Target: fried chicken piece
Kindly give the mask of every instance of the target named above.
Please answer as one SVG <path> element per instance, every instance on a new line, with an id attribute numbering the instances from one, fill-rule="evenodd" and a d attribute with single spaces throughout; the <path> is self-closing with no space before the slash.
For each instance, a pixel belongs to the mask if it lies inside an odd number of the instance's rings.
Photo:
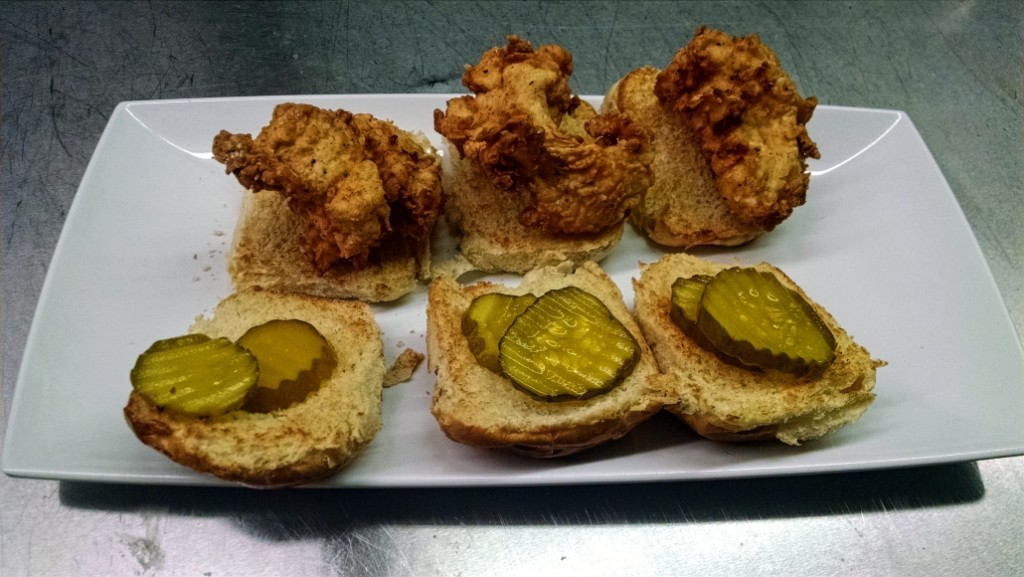
<path id="1" fill-rule="evenodd" d="M 662 105 L 681 113 L 690 122 L 715 175 L 719 190 L 740 219 L 770 228 L 788 217 L 794 208 L 804 203 L 809 181 L 805 158 L 819 158 L 819 152 L 805 129 L 818 101 L 814 97 L 802 99 L 794 83 L 781 67 L 776 55 L 753 34 L 745 38 L 731 38 L 723 32 L 700 27 L 688 45 L 679 50 L 671 63 L 658 75 L 655 91 Z"/>
<path id="2" fill-rule="evenodd" d="M 448 100 L 446 112 L 434 110 L 434 129 L 453 143 L 461 155 L 477 163 L 490 177 L 496 187 L 522 195 L 525 207 L 518 216 L 520 223 L 557 233 L 596 233 L 620 223 L 651 183 L 649 136 L 621 115 L 598 116 L 593 107 L 574 96 L 567 82 L 572 73 L 572 57 L 562 46 L 544 45 L 535 51 L 529 41 L 510 35 L 507 46 L 489 49 L 475 66 L 468 66 L 462 81 L 474 94 Z"/>
<path id="3" fill-rule="evenodd" d="M 440 167 L 435 157 L 409 134 L 387 121 L 379 120 L 368 114 L 353 114 L 343 110 L 326 110 L 311 105 L 287 103 L 276 106 L 271 121 L 255 139 L 248 135 L 222 131 L 214 138 L 213 155 L 242 185 L 255 192 L 274 191 L 287 197 L 289 208 L 303 219 L 307 227 L 301 244 L 318 272 L 323 273 L 338 263 L 346 262 L 358 268 L 366 265 L 372 252 L 384 242 L 401 241 L 416 243 L 428 239 L 439 215 L 441 206 Z"/>

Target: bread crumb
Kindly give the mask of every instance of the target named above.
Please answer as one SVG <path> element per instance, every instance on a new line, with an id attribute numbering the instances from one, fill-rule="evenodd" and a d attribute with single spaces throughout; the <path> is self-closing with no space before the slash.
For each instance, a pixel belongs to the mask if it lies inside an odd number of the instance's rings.
<path id="1" fill-rule="evenodd" d="M 415 370 L 425 357 L 424 355 L 408 347 L 398 355 L 393 364 L 386 372 L 384 377 L 383 386 L 387 388 L 410 380 Z"/>

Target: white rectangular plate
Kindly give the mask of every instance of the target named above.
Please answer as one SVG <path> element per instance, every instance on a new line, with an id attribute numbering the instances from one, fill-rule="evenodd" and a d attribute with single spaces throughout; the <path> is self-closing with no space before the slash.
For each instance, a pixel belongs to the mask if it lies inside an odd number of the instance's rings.
<path id="1" fill-rule="evenodd" d="M 984 258 L 952 192 L 908 116 L 900 112 L 820 106 L 809 128 L 823 159 L 813 162 L 809 201 L 773 232 L 742 248 L 698 251 L 702 256 L 724 262 L 771 262 L 789 274 L 875 356 L 890 363 L 878 372 L 877 400 L 860 422 L 799 448 L 770 444 L 738 445 L 702 441 L 673 419 L 658 416 L 622 439 L 566 459 L 540 461 L 456 445 L 442 434 L 428 410 L 433 381 L 424 364 L 410 381 L 384 391 L 383 429 L 361 457 L 325 486 L 436 486 L 581 483 L 701 479 L 858 470 L 992 458 L 1024 453 L 1022 349 Z M 58 479 L 167 484 L 219 484 L 218 480 L 181 467 L 137 441 L 121 414 L 130 388 L 128 376 L 138 354 L 155 340 L 183 333 L 197 315 L 209 313 L 232 289 L 224 261 L 240 205 L 241 187 L 209 154 L 213 137 L 219 130 L 256 133 L 269 121 L 274 104 L 289 100 L 373 114 L 441 142 L 432 128 L 432 112 L 452 95 L 360 95 L 245 98 L 122 103 L 116 108 L 81 183 L 50 266 L 26 346 L 5 437 L 2 466 L 9 475 Z M 425 352 L 425 287 L 396 305 L 375 307 L 389 359 L 406 346 Z M 653 262 L 662 253 L 627 228 L 624 238 L 602 265 L 621 287 L 630 306 L 638 261 Z"/>

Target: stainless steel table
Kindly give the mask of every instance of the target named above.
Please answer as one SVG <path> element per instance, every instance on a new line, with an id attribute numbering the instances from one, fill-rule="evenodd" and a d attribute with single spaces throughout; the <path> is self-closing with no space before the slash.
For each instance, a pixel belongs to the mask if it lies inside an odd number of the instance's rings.
<path id="1" fill-rule="evenodd" d="M 118 101 L 191 97 L 334 93 L 460 92 L 461 66 L 511 33 L 568 46 L 577 59 L 573 85 L 581 94 L 601 93 L 623 73 L 640 65 L 661 63 L 703 23 L 737 34 L 757 32 L 774 48 L 805 94 L 815 94 L 823 104 L 902 109 L 910 114 L 964 209 L 1020 334 L 1022 279 L 1022 13 L 1019 2 L 693 2 L 369 2 L 335 3 L 6 2 L 0 10 L 2 70 L 3 407 L 7 415 L 30 320 L 67 210 L 109 115 Z M 625 575 L 736 574 L 1024 575 L 1024 457 L 907 469 L 783 478 L 576 487 L 253 491 L 226 489 L 115 485 L 0 478 L 0 573 L 4 575 L 467 575 L 558 574 Z"/>

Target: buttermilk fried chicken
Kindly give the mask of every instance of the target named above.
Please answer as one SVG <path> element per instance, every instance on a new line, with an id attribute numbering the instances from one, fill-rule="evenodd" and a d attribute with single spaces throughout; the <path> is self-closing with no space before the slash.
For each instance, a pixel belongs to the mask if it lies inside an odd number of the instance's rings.
<path id="1" fill-rule="evenodd" d="M 213 155 L 242 185 L 255 192 L 272 191 L 284 195 L 291 210 L 302 218 L 306 226 L 301 246 L 317 271 L 322 273 L 344 261 L 357 268 L 365 266 L 373 251 L 386 242 L 421 242 L 428 240 L 441 208 L 440 165 L 427 145 L 422 145 L 409 134 L 390 123 L 365 114 L 353 114 L 343 110 L 326 110 L 310 105 L 286 103 L 275 107 L 271 121 L 255 139 L 248 135 L 222 131 L 214 138 Z"/>
<path id="2" fill-rule="evenodd" d="M 688 45 L 679 50 L 671 63 L 657 77 L 655 92 L 662 105 L 679 113 L 690 122 L 715 175 L 720 192 L 740 219 L 770 228 L 787 217 L 795 207 L 804 203 L 809 181 L 805 159 L 820 156 L 805 127 L 818 101 L 812 97 L 805 99 L 800 96 L 794 83 L 781 67 L 776 55 L 753 34 L 745 38 L 732 38 L 722 32 L 701 27 Z"/>
<path id="3" fill-rule="evenodd" d="M 572 57 L 563 47 L 543 44 L 535 51 L 529 41 L 510 35 L 507 47 L 490 48 L 476 65 L 467 67 L 462 83 L 475 94 L 449 100 L 446 112 L 434 110 L 434 129 L 448 139 L 464 157 L 478 164 L 489 176 L 495 187 L 523 196 L 524 207 L 518 216 L 520 223 L 556 233 L 594 233 L 619 224 L 651 183 L 648 135 L 622 115 L 598 116 L 593 107 L 573 95 L 567 81 L 572 73 Z"/>

